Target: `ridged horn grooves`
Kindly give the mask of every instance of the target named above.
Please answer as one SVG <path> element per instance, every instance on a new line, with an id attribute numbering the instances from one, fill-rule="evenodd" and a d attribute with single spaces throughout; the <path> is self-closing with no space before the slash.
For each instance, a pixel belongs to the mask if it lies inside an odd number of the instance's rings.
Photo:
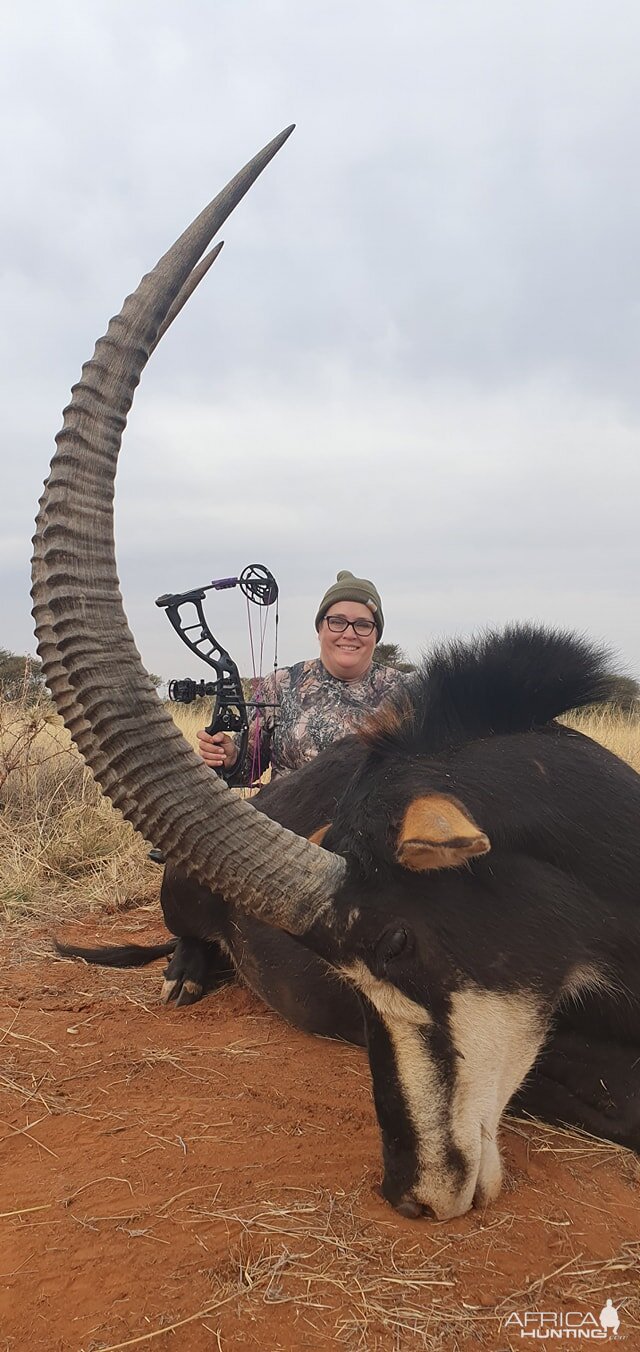
<path id="1" fill-rule="evenodd" d="M 37 518 L 32 571 L 33 614 L 44 675 L 57 708 L 104 792 L 140 832 L 200 881 L 272 922 L 301 933 L 325 909 L 344 877 L 345 861 L 285 830 L 230 793 L 187 744 L 159 700 L 142 663 L 126 621 L 116 568 L 113 529 L 114 483 L 122 434 L 141 373 L 157 342 L 217 255 L 219 248 L 200 259 L 215 233 L 292 131 L 289 127 L 248 163 L 198 217 L 126 300 L 72 390 Z"/>
<path id="2" fill-rule="evenodd" d="M 91 730 L 76 701 L 74 691 L 67 678 L 65 669 L 60 660 L 54 635 L 51 612 L 43 599 L 39 604 L 35 604 L 33 610 L 39 642 L 38 650 L 43 660 L 43 668 L 46 672 L 49 688 L 55 691 L 55 701 L 57 709 L 76 742 L 81 738 L 86 760 L 90 746 Z M 159 329 L 150 351 L 150 355 L 221 252 L 223 245 L 222 240 L 194 266 L 168 311 Z M 43 555 L 43 535 L 39 532 L 34 538 L 34 565 L 41 566 Z M 100 770 L 100 747 L 94 740 L 91 754 L 96 758 L 91 764 L 98 779 Z M 34 585 L 33 595 L 35 600 L 36 589 Z"/>

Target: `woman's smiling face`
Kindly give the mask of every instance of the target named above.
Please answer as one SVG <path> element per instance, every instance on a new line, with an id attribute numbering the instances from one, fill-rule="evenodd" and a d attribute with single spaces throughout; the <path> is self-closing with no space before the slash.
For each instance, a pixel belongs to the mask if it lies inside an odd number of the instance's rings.
<path id="1" fill-rule="evenodd" d="M 341 680 L 357 680 L 363 677 L 370 668 L 375 647 L 378 640 L 377 631 L 371 610 L 362 603 L 342 600 L 331 605 L 320 623 L 319 633 L 320 653 L 321 661 L 330 674 Z M 342 632 L 332 632 L 327 622 L 328 617 L 339 617 L 352 623 Z M 353 622 L 361 620 L 372 624 L 371 634 L 358 634 L 353 627 Z"/>

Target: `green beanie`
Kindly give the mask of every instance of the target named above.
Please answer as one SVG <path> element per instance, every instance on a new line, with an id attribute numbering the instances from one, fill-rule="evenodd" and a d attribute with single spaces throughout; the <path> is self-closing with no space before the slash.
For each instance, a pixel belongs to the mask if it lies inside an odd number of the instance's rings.
<path id="1" fill-rule="evenodd" d="M 384 619 L 380 595 L 377 589 L 370 580 L 355 577 L 351 571 L 342 570 L 337 573 L 337 580 L 326 592 L 321 601 L 315 620 L 315 626 L 318 631 L 321 622 L 329 608 L 335 603 L 342 601 L 360 602 L 370 609 L 375 622 L 379 642 L 382 636 L 384 625 Z"/>

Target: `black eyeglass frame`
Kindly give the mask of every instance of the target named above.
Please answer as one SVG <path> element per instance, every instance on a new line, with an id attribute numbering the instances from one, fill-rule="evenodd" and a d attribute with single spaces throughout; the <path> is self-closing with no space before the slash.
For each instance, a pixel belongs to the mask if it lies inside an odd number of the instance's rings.
<path id="1" fill-rule="evenodd" d="M 335 615 L 323 617 L 326 623 L 329 631 L 337 634 L 346 632 L 348 627 L 353 627 L 354 633 L 361 637 L 369 637 L 377 627 L 375 620 L 368 620 L 362 616 L 353 621 L 349 621 L 345 616 Z M 362 626 L 366 626 L 366 630 L 362 630 Z M 360 630 L 356 626 L 361 626 Z"/>

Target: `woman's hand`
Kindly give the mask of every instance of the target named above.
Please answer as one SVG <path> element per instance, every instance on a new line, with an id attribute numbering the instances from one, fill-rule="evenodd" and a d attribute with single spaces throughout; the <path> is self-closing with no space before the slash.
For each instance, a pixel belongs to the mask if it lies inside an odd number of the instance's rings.
<path id="1" fill-rule="evenodd" d="M 210 734 L 201 729 L 197 734 L 199 753 L 206 764 L 212 768 L 228 771 L 236 764 L 238 757 L 238 750 L 233 738 L 223 732 Z"/>

